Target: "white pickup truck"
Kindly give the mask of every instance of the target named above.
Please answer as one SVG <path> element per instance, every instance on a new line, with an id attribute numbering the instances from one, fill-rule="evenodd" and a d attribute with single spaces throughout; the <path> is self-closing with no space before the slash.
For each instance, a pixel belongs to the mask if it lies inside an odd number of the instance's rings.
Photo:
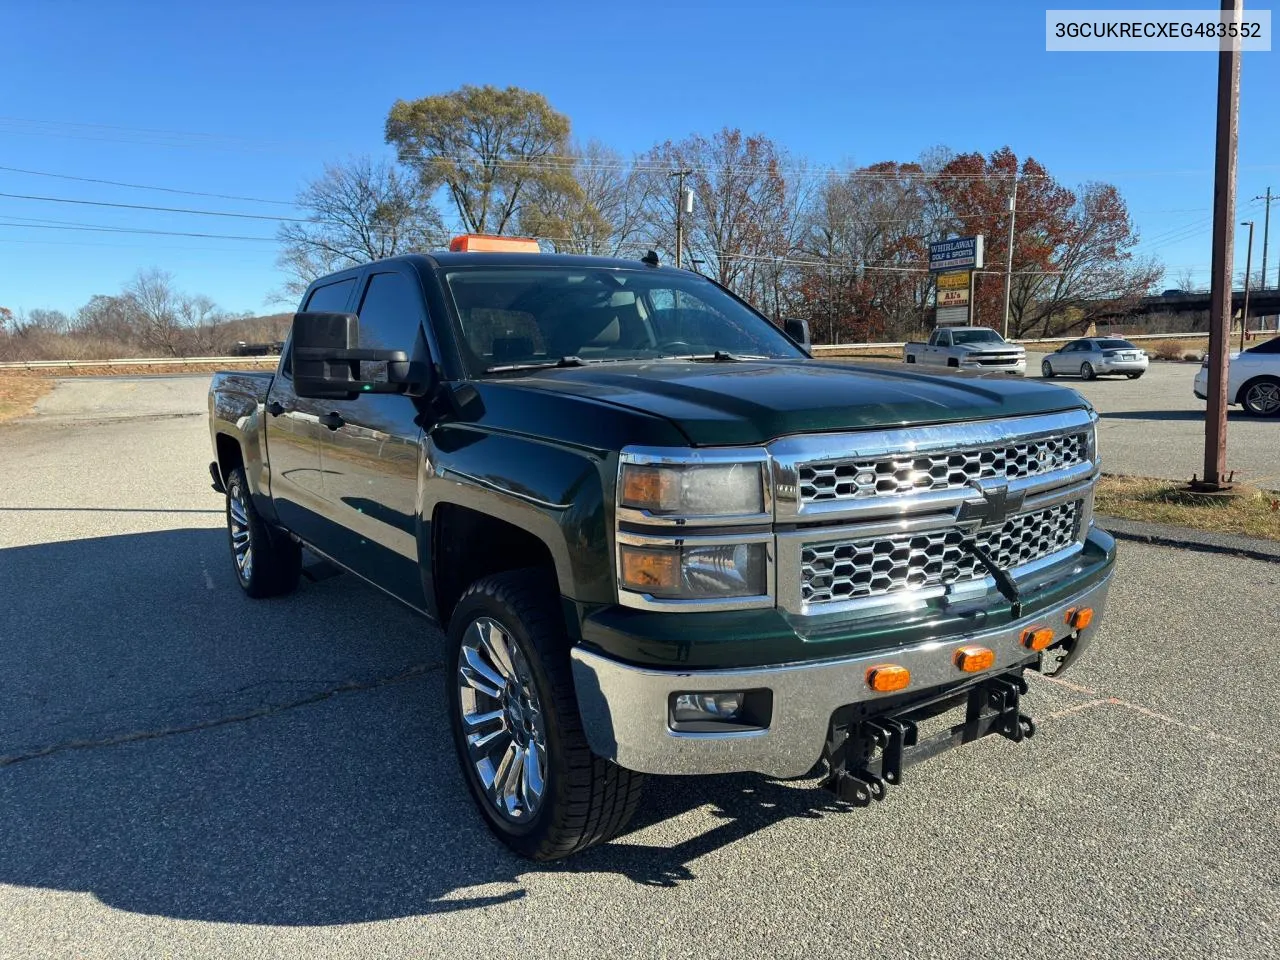
<path id="1" fill-rule="evenodd" d="M 1026 356 L 1024 347 L 1006 342 L 999 333 L 990 328 L 966 326 L 941 328 L 934 331 L 927 343 L 909 342 L 904 346 L 904 359 L 907 364 L 932 365 L 1022 376 L 1026 374 Z"/>

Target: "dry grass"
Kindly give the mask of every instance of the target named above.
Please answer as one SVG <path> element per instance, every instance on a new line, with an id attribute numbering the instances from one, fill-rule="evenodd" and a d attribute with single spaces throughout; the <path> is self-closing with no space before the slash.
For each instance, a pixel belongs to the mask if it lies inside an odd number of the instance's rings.
<path id="1" fill-rule="evenodd" d="M 28 370 L 3 370 L 3 376 L 45 378 L 61 378 L 79 376 L 125 375 L 153 375 L 162 376 L 168 374 L 205 373 L 211 375 L 217 370 L 275 371 L 279 362 L 279 356 L 260 358 L 245 358 L 215 365 L 177 362 L 163 365 L 151 365 L 120 363 L 70 367 L 41 367 Z"/>
<path id="2" fill-rule="evenodd" d="M 1098 486 L 1094 508 L 1098 513 L 1136 521 L 1169 524 L 1220 533 L 1246 535 L 1280 541 L 1280 492 L 1264 492 L 1221 500 L 1210 500 L 1185 493 L 1184 485 L 1156 479 L 1105 475 Z"/>
<path id="3" fill-rule="evenodd" d="M 44 378 L 21 376 L 0 375 L 0 423 L 15 419 L 27 415 L 39 399 L 53 387 L 52 381 Z"/>

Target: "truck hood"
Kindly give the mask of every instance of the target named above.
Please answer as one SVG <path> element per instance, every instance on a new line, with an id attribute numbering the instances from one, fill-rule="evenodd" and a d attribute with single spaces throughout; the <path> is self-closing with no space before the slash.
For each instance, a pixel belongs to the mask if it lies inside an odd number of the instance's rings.
<path id="1" fill-rule="evenodd" d="M 960 375 L 932 376 L 890 367 L 857 366 L 808 360 L 719 363 L 681 361 L 611 364 L 542 370 L 505 383 L 539 391 L 570 394 L 662 417 L 674 423 L 694 445 L 755 444 L 798 433 L 829 432 L 1029 415 L 1089 406 L 1074 390 L 1030 381 L 979 378 Z"/>

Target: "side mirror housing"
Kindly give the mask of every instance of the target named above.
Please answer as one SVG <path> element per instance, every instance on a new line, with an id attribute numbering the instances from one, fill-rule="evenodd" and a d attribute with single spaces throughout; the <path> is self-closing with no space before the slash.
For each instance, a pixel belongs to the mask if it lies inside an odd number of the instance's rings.
<path id="1" fill-rule="evenodd" d="M 354 314 L 303 312 L 294 316 L 291 358 L 295 392 L 299 397 L 321 399 L 352 400 L 364 393 L 404 393 L 412 383 L 412 371 L 408 353 L 398 350 L 367 350 L 359 348 L 359 318 Z"/>
<path id="2" fill-rule="evenodd" d="M 812 344 L 809 324 L 807 320 L 794 318 L 783 320 L 783 327 L 785 334 L 807 353 L 811 353 Z"/>

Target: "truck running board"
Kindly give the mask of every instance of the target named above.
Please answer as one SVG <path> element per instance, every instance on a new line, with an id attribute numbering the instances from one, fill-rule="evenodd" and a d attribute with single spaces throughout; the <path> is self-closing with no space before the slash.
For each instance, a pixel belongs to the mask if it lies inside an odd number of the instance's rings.
<path id="1" fill-rule="evenodd" d="M 968 691 L 964 722 L 920 741 L 917 721 L 937 714 L 937 701 L 914 706 L 900 714 L 845 723 L 833 722 L 826 750 L 830 770 L 821 785 L 843 801 L 862 807 L 884 798 L 886 785 L 900 784 L 903 769 L 955 747 L 995 733 L 1017 742 L 1035 734 L 1034 720 L 1020 712 L 1020 698 L 1029 688 L 1021 670 L 989 678 Z M 944 696 L 958 706 L 966 694 Z"/>

